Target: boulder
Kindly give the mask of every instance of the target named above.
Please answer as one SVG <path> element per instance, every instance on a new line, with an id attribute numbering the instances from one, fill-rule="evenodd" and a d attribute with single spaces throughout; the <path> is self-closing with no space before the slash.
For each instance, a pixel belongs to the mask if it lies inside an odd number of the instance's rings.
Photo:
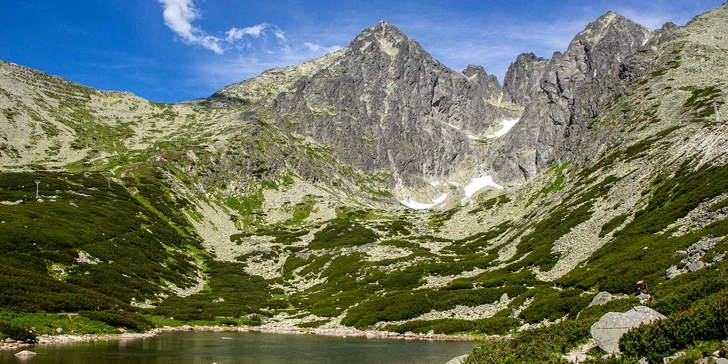
<path id="1" fill-rule="evenodd" d="M 652 300 L 652 296 L 648 294 L 644 293 L 640 293 L 637 297 L 639 300 L 641 304 L 643 304 Z"/>
<path id="2" fill-rule="evenodd" d="M 462 355 L 454 358 L 448 361 L 446 364 L 460 364 L 464 363 L 468 355 L 466 354 L 467 355 Z"/>
<path id="3" fill-rule="evenodd" d="M 28 350 L 24 350 L 15 354 L 16 357 L 28 357 L 37 355 L 37 353 Z"/>
<path id="4" fill-rule="evenodd" d="M 588 307 L 603 305 L 609 302 L 613 299 L 613 297 L 610 293 L 606 292 L 599 292 L 593 299 L 589 305 Z"/>
<path id="5" fill-rule="evenodd" d="M 619 352 L 618 341 L 625 332 L 644 323 L 649 323 L 666 317 L 656 311 L 644 306 L 638 306 L 624 313 L 610 312 L 601 317 L 600 320 L 591 326 L 590 331 L 592 337 L 597 343 L 600 348 L 610 354 Z"/>
<path id="6" fill-rule="evenodd" d="M 701 261 L 696 261 L 687 265 L 687 267 L 688 271 L 693 272 L 700 270 L 704 268 L 705 268 L 705 264 Z"/>
<path id="7" fill-rule="evenodd" d="M 509 297 L 507 293 L 503 293 L 499 300 L 499 303 L 504 305 L 509 303 Z"/>
<path id="8" fill-rule="evenodd" d="M 665 277 L 668 280 L 672 279 L 679 275 L 683 273 L 683 272 L 674 265 L 671 266 L 666 270 Z"/>

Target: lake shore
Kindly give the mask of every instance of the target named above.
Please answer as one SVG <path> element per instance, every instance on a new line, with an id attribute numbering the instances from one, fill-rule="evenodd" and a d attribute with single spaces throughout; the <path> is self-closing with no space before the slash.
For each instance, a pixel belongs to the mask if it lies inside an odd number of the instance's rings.
<path id="1" fill-rule="evenodd" d="M 303 334 L 358 338 L 409 340 L 434 340 L 457 341 L 476 341 L 481 340 L 482 336 L 472 335 L 456 335 L 405 333 L 371 330 L 341 329 L 311 328 L 305 328 L 278 326 L 256 326 L 252 327 L 246 326 L 237 327 L 221 326 L 198 326 L 182 325 L 184 326 L 156 328 L 145 333 L 97 334 L 75 335 L 41 335 L 37 337 L 37 344 L 0 342 L 0 350 L 14 350 L 31 348 L 36 345 L 49 345 L 110 340 L 144 339 L 165 332 L 183 332 L 187 331 L 214 332 L 254 332 L 288 334 Z"/>

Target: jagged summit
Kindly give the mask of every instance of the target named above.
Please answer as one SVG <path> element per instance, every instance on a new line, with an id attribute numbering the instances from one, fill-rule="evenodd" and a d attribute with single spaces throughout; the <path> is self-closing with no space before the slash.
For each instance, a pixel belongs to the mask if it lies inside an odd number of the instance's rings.
<path id="1" fill-rule="evenodd" d="M 414 54 L 425 57 L 428 61 L 439 63 L 416 42 L 395 26 L 385 22 L 380 22 L 379 24 L 366 28 L 358 35 L 352 41 L 347 48 L 353 51 L 359 51 L 365 54 L 383 52 L 393 58 L 397 57 L 406 48 L 405 54 L 409 55 Z"/>
<path id="2" fill-rule="evenodd" d="M 399 42 L 406 40 L 411 40 L 407 35 L 395 26 L 385 21 L 381 21 L 381 22 L 375 25 L 369 27 L 365 29 L 356 36 L 353 42 L 361 39 L 373 37 L 378 40 L 385 40 L 383 39 Z"/>
<path id="3" fill-rule="evenodd" d="M 637 37 L 643 37 L 647 39 L 653 30 L 637 23 L 623 16 L 612 11 L 608 11 L 593 22 L 589 23 L 584 30 L 577 35 L 572 42 L 585 40 L 595 45 L 602 39 L 613 36 L 619 36 L 636 38 Z"/>
<path id="4" fill-rule="evenodd" d="M 487 163 L 501 181 L 512 181 L 521 178 L 527 180 L 541 172 L 542 167 L 557 163 L 570 155 L 583 154 L 583 143 L 579 137 L 585 128 L 582 124 L 584 115 L 593 116 L 599 107 L 593 100 L 599 100 L 598 95 L 607 91 L 602 88 L 619 74 L 621 64 L 659 34 L 657 32 L 636 23 L 610 10 L 591 23 L 575 36 L 564 53 L 555 52 L 551 60 L 546 60 L 527 55 L 521 57 L 509 68 L 505 87 L 513 100 L 527 107 L 520 120 L 521 128 L 502 139 L 489 156 Z"/>
<path id="5" fill-rule="evenodd" d="M 329 66 L 300 79 L 294 86 L 295 92 L 281 93 L 273 103 L 273 109 L 287 125 L 294 125 L 289 119 L 311 114 L 306 123 L 296 123 L 295 132 L 312 137 L 319 142 L 333 146 L 337 157 L 369 172 L 384 171 L 391 173 L 390 182 L 395 185 L 408 186 L 425 185 L 423 178 L 440 178 L 454 172 L 455 166 L 471 153 L 467 136 L 492 131 L 495 125 L 506 117 L 513 118 L 515 112 L 494 106 L 502 93 L 496 77 L 487 74 L 482 67 L 471 66 L 462 73 L 453 70 L 437 61 L 417 43 L 391 24 L 383 22 L 363 30 Z"/>

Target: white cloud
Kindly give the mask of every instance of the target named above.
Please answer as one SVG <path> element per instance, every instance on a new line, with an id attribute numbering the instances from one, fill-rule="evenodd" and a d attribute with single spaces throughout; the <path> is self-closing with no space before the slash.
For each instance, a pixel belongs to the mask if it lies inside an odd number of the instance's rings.
<path id="1" fill-rule="evenodd" d="M 158 0 L 164 7 L 163 17 L 166 25 L 181 37 L 186 42 L 200 45 L 218 54 L 222 54 L 224 52 L 220 44 L 221 40 L 216 37 L 207 35 L 204 31 L 192 25 L 192 22 L 200 17 L 200 12 L 196 9 L 192 0 Z"/>
<path id="2" fill-rule="evenodd" d="M 286 41 L 288 39 L 285 37 L 285 33 L 281 30 L 279 29 L 275 29 L 277 30 L 274 30 L 274 34 L 276 37 L 277 38 L 282 41 Z"/>
<path id="3" fill-rule="evenodd" d="M 268 23 L 263 23 L 258 25 L 257 25 L 240 29 L 234 27 L 225 33 L 227 34 L 226 40 L 229 42 L 233 42 L 241 39 L 247 35 L 258 38 L 265 29 L 270 26 Z"/>
<path id="4" fill-rule="evenodd" d="M 223 54 L 229 47 L 244 39 L 246 36 L 255 38 L 264 37 L 264 32 L 270 28 L 274 35 L 280 42 L 285 43 L 286 39 L 283 31 L 275 25 L 264 23 L 252 26 L 241 28 L 233 27 L 226 32 L 224 38 L 210 35 L 202 29 L 193 25 L 194 21 L 200 19 L 201 15 L 200 11 L 196 8 L 193 0 L 158 0 L 163 7 L 163 16 L 165 24 L 179 36 L 186 43 L 198 45 L 210 50 L 219 55 Z M 246 42 L 242 47 L 249 46 L 250 42 Z M 281 46 L 287 47 L 286 43 Z"/>

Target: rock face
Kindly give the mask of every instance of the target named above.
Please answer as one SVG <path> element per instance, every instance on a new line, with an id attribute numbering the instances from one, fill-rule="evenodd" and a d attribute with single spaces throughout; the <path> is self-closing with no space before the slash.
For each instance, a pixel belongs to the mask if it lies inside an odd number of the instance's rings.
<path id="1" fill-rule="evenodd" d="M 365 30 L 352 41 L 329 66 L 297 81 L 293 92 L 280 94 L 273 103 L 273 110 L 281 116 L 281 124 L 289 127 L 292 132 L 311 137 L 320 143 L 332 147 L 336 157 L 366 171 L 390 170 L 394 183 L 406 185 L 423 184 L 420 178 L 445 176 L 451 171 L 452 165 L 464 159 L 470 151 L 467 135 L 458 129 L 478 134 L 489 130 L 501 120 L 514 115 L 488 101 L 499 99 L 501 91 L 495 77 L 487 74 L 482 67 L 470 66 L 462 73 L 451 70 L 434 59 L 418 44 L 393 26 L 384 22 Z"/>
<path id="2" fill-rule="evenodd" d="M 506 72 L 503 86 L 505 97 L 514 103 L 522 106 L 526 106 L 534 100 L 540 90 L 540 86 L 543 75 L 549 60 L 536 56 L 532 53 L 518 55 L 516 62 L 512 63 Z"/>
<path id="3" fill-rule="evenodd" d="M 563 158 L 584 153 L 581 149 L 582 142 L 581 137 L 585 132 L 585 122 L 597 113 L 603 101 L 599 98 L 607 91 L 605 86 L 618 76 L 622 62 L 649 42 L 654 32 L 612 12 L 608 12 L 589 25 L 573 39 L 565 53 L 555 53 L 545 68 L 538 91 L 526 108 L 517 128 L 499 140 L 500 144 L 489 154 L 488 163 L 497 176 L 496 180 L 507 181 L 528 180 L 539 171 Z M 525 91 L 508 91 L 524 101 L 529 91 L 528 84 L 532 84 L 530 80 L 509 83 L 509 87 Z M 514 78 L 518 79 L 519 69 L 532 62 L 523 56 L 521 64 L 517 61 L 510 70 Z"/>
<path id="4" fill-rule="evenodd" d="M 462 71 L 462 74 L 466 76 L 471 83 L 475 84 L 476 89 L 482 90 L 482 97 L 485 99 L 496 103 L 502 100 L 503 91 L 498 81 L 496 76 L 488 74 L 482 66 L 469 65 L 466 69 Z"/>
<path id="5" fill-rule="evenodd" d="M 638 326 L 643 323 L 647 323 L 665 318 L 665 316 L 656 311 L 644 306 L 638 306 L 624 313 L 610 312 L 606 314 L 597 322 L 591 326 L 590 331 L 592 338 L 596 341 L 600 348 L 609 353 L 615 353 L 619 351 L 618 344 L 620 337 L 630 329 Z"/>

